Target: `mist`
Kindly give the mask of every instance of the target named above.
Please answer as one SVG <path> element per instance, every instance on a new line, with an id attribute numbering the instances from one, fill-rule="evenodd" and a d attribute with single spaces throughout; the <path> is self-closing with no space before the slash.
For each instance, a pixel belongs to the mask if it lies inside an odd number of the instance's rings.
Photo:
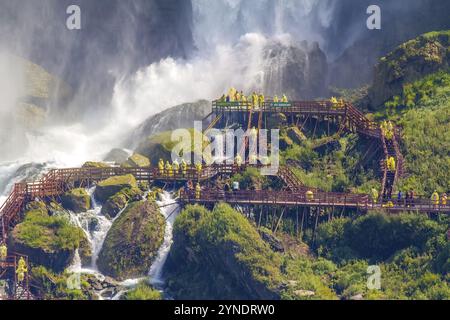
<path id="1" fill-rule="evenodd" d="M 381 5 L 385 24 L 380 32 L 370 31 L 364 26 L 367 18 L 366 9 L 373 1 L 327 0 L 56 0 L 0 0 L 0 126 L 0 166 L 9 172 L 23 164 L 34 162 L 47 163 L 53 166 L 77 166 L 88 160 L 101 160 L 104 154 L 114 147 L 130 147 L 123 143 L 130 133 L 149 116 L 180 103 L 217 98 L 231 85 L 247 92 L 275 88 L 282 90 L 280 83 L 265 84 L 265 71 L 264 48 L 269 44 L 278 43 L 289 46 L 299 46 L 300 41 L 317 42 L 335 68 L 332 73 L 339 76 L 334 82 L 345 85 L 354 81 L 356 86 L 368 81 L 373 64 L 379 56 L 402 41 L 426 31 L 426 24 L 438 29 L 449 23 L 444 13 L 448 2 L 437 0 L 428 5 L 424 0 L 398 1 L 375 1 Z M 73 31 L 66 29 L 66 7 L 74 3 L 81 7 L 82 29 Z M 416 23 L 425 5 L 430 12 L 424 15 L 428 22 Z M 347 77 L 344 70 L 361 70 L 361 79 L 352 74 Z M 362 54 L 348 55 L 348 51 L 360 53 L 365 48 L 373 48 Z M 280 74 L 270 78 L 280 82 Z M 30 74 L 35 76 L 30 88 Z M 281 70 L 274 65 L 271 70 Z"/>

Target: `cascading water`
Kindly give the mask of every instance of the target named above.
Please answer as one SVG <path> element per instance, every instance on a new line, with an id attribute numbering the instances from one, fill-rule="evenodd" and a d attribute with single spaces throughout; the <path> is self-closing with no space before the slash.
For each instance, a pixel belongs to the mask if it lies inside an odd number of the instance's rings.
<path id="1" fill-rule="evenodd" d="M 157 258 L 156 258 L 151 267 L 149 273 L 150 283 L 156 287 L 161 289 L 161 287 L 164 282 L 162 276 L 162 272 L 173 242 L 173 224 L 180 211 L 180 207 L 176 202 L 172 194 L 165 191 L 160 196 L 160 201 L 157 201 L 158 206 L 160 206 L 161 213 L 163 214 L 166 220 L 164 239 L 163 243 L 158 252 Z"/>
<path id="2" fill-rule="evenodd" d="M 71 214 L 71 218 L 79 227 L 83 229 L 91 246 L 92 254 L 91 264 L 90 268 L 98 272 L 97 264 L 97 260 L 105 239 L 114 221 L 101 214 L 102 206 L 98 204 L 94 196 L 95 186 L 87 190 L 91 198 L 92 209 L 83 213 L 75 214 Z M 121 215 L 119 213 L 116 218 Z"/>

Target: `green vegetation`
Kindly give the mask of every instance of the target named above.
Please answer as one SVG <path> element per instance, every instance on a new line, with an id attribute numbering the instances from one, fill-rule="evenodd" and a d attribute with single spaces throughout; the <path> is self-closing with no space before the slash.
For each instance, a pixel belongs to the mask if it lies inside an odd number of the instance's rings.
<path id="1" fill-rule="evenodd" d="M 267 176 L 262 176 L 258 168 L 249 167 L 245 169 L 243 173 L 236 174 L 232 177 L 232 181 L 239 181 L 240 189 L 257 189 L 255 190 L 267 189 L 269 182 Z"/>
<path id="2" fill-rule="evenodd" d="M 337 219 L 319 226 L 316 241 L 314 245 L 316 252 L 324 259 L 329 259 L 337 264 L 330 274 L 330 285 L 342 298 L 349 298 L 361 293 L 366 299 L 450 299 L 450 290 L 446 278 L 448 274 L 448 244 L 445 238 L 445 234 L 449 226 L 448 221 L 434 221 L 424 216 L 405 214 L 397 216 L 388 216 L 381 214 L 371 214 L 354 220 L 346 219 Z M 367 277 L 367 268 L 369 264 L 375 264 L 380 267 L 382 273 L 381 284 L 381 290 L 368 290 L 366 285 Z"/>
<path id="3" fill-rule="evenodd" d="M 264 242 L 256 229 L 248 220 L 225 204 L 220 204 L 211 212 L 200 206 L 189 206 L 180 214 L 175 223 L 174 230 L 174 244 L 168 259 L 167 267 L 169 276 L 169 288 L 177 298 L 240 299 L 272 299 L 276 298 L 291 299 L 333 299 L 337 296 L 327 287 L 323 277 L 315 274 L 314 269 L 319 267 L 322 262 L 316 262 L 306 256 L 294 255 L 283 255 L 272 250 L 268 243 Z"/>
<path id="4" fill-rule="evenodd" d="M 32 268 L 31 276 L 31 280 L 40 290 L 40 294 L 46 299 L 71 300 L 83 300 L 92 299 L 95 297 L 89 292 L 90 284 L 85 280 L 86 275 L 81 275 L 80 282 L 80 289 L 69 288 L 68 284 L 70 281 L 70 277 L 72 274 L 65 272 L 58 274 L 54 273 L 43 266 L 36 266 Z"/>
<path id="5" fill-rule="evenodd" d="M 356 135 L 350 134 L 345 137 L 341 137 L 331 146 L 314 150 L 312 141 L 306 141 L 300 144 L 295 144 L 281 152 L 281 163 L 289 165 L 297 177 L 304 185 L 318 188 L 325 191 L 344 192 L 359 192 L 368 193 L 372 187 L 379 188 L 379 177 L 376 175 L 377 165 L 373 158 L 364 165 L 364 157 L 366 150 L 369 146 Z"/>
<path id="6" fill-rule="evenodd" d="M 98 259 L 98 267 L 103 273 L 118 279 L 124 279 L 142 276 L 148 271 L 163 241 L 165 228 L 165 219 L 154 202 L 131 202 L 118 219 L 114 221 L 113 225 L 108 233 Z"/>
<path id="7" fill-rule="evenodd" d="M 74 250 L 79 247 L 80 243 L 84 238 L 84 234 L 82 230 L 71 225 L 65 217 L 57 216 L 49 216 L 44 203 L 39 203 L 33 202 L 30 210 L 26 212 L 24 221 L 15 227 L 13 231 L 14 241 L 18 242 L 31 248 L 39 248 L 46 252 L 54 252 L 60 250 Z"/>
<path id="8" fill-rule="evenodd" d="M 135 288 L 127 292 L 124 296 L 124 300 L 162 300 L 162 293 L 154 289 L 145 281 L 141 281 Z"/>
<path id="9" fill-rule="evenodd" d="M 280 268 L 281 260 L 279 256 L 272 252 L 268 245 L 262 241 L 258 233 L 245 218 L 224 204 L 219 204 L 212 213 L 200 206 L 189 206 L 177 217 L 174 227 L 174 243 L 168 259 L 167 266 L 170 291 L 174 293 L 177 298 L 213 299 L 222 298 L 236 299 L 255 298 L 274 298 L 278 296 L 274 290 L 281 280 Z"/>
<path id="10" fill-rule="evenodd" d="M 369 91 L 369 97 L 372 107 L 378 109 L 388 100 L 400 94 L 404 88 L 404 84 L 413 82 L 419 80 L 427 75 L 435 73 L 441 70 L 447 70 L 450 65 L 450 57 L 449 53 L 450 39 L 449 35 L 450 31 L 442 31 L 440 32 L 434 32 L 422 35 L 401 45 L 385 57 L 381 59 L 375 70 L 375 80 L 373 85 Z M 408 106 L 412 103 L 411 95 L 405 95 Z"/>
<path id="11" fill-rule="evenodd" d="M 400 181 L 399 186 L 402 190 L 413 189 L 418 193 L 429 197 L 435 189 L 440 193 L 450 191 L 450 179 L 447 178 L 450 171 L 450 137 L 447 133 L 450 125 L 450 73 L 441 71 L 414 82 L 404 84 L 402 94 L 394 98 L 386 104 L 386 110 L 380 111 L 376 116 L 381 119 L 386 118 L 393 120 L 402 127 L 402 135 L 401 146 L 406 162 L 407 177 Z"/>
<path id="12" fill-rule="evenodd" d="M 49 216 L 45 203 L 39 202 L 33 202 L 29 204 L 23 221 L 14 228 L 11 234 L 12 250 L 28 255 L 33 262 L 43 265 L 56 271 L 61 271 L 72 261 L 75 250 L 87 242 L 85 235 L 83 230 L 70 224 L 69 220 L 63 216 Z M 89 252 L 83 248 L 83 254 L 88 255 Z"/>

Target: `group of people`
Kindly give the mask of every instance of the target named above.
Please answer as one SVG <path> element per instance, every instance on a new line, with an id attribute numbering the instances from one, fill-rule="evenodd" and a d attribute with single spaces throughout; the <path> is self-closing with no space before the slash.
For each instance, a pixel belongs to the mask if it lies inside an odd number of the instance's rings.
<path id="1" fill-rule="evenodd" d="M 413 189 L 408 190 L 410 191 L 403 192 L 400 190 L 398 191 L 397 196 L 396 204 L 399 206 L 413 207 L 415 199 L 415 193 Z M 446 206 L 447 204 L 448 195 L 445 193 L 440 194 L 435 190 L 432 194 L 430 199 L 433 206 L 440 206 L 438 205 Z M 374 204 L 376 204 L 379 200 L 379 193 L 374 187 L 371 191 L 371 197 Z M 391 207 L 395 206 L 390 196 L 389 195 L 385 206 Z"/>
<path id="2" fill-rule="evenodd" d="M 393 123 L 390 121 L 383 121 L 380 126 L 380 128 L 383 134 L 388 140 L 392 140 L 394 136 L 395 130 Z"/>
<path id="3" fill-rule="evenodd" d="M 254 108 L 258 108 L 263 106 L 266 100 L 264 94 L 254 92 L 248 96 L 245 95 L 242 90 L 240 91 L 234 88 L 230 88 L 227 94 L 223 94 L 219 101 L 222 102 L 238 102 L 249 103 L 250 106 Z M 284 93 L 280 99 L 276 94 L 273 98 L 273 103 L 286 103 L 289 101 L 287 96 Z"/>
<path id="4" fill-rule="evenodd" d="M 446 193 L 444 193 L 440 196 L 439 197 L 439 193 L 435 190 L 432 195 L 431 198 L 432 203 L 434 206 L 438 206 L 440 202 L 442 204 L 440 205 L 446 206 L 447 204 L 447 199 L 448 197 Z"/>
<path id="5" fill-rule="evenodd" d="M 158 169 L 159 173 L 161 176 L 165 176 L 172 177 L 181 173 L 185 177 L 187 173 L 188 166 L 184 159 L 181 160 L 181 164 L 179 164 L 177 160 L 173 161 L 172 165 L 168 160 L 165 164 L 163 159 L 160 159 L 158 163 Z M 200 163 L 200 168 L 196 170 L 199 170 L 201 173 L 201 165 Z"/>
<path id="6" fill-rule="evenodd" d="M 27 263 L 23 257 L 20 257 L 18 261 L 16 270 L 15 271 L 17 275 L 17 280 L 20 282 L 24 281 L 25 277 L 25 275 L 28 271 Z M 0 246 L 0 263 L 6 260 L 8 256 L 8 249 L 5 243 L 1 243 Z"/>
<path id="7" fill-rule="evenodd" d="M 337 99 L 336 97 L 332 97 L 330 100 L 333 109 L 341 109 L 345 107 L 345 104 L 343 99 Z"/>

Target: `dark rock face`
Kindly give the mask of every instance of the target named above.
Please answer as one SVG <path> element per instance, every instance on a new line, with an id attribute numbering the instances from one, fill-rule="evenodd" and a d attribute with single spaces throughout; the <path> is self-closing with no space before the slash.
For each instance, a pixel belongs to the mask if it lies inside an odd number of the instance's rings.
<path id="1" fill-rule="evenodd" d="M 305 42 L 298 44 L 285 45 L 278 42 L 273 42 L 264 48 L 263 58 L 265 62 L 264 77 L 264 92 L 268 95 L 272 96 L 276 95 L 280 96 L 285 92 L 290 99 L 301 99 L 306 100 L 322 96 L 326 94 L 327 64 L 327 59 L 324 53 L 319 47 L 317 43 L 309 45 Z"/>
<path id="2" fill-rule="evenodd" d="M 401 1 L 380 0 L 375 2 L 370 0 L 339 0 L 334 7 L 333 22 L 328 29 L 323 31 L 327 47 L 327 55 L 336 57 L 330 68 L 330 84 L 337 87 L 346 88 L 360 87 L 362 85 L 371 83 L 373 79 L 373 67 L 379 58 L 394 50 L 396 46 L 423 33 L 438 30 L 450 29 L 450 19 L 447 18 L 450 11 L 450 2 L 446 0 L 429 1 L 425 0 L 409 0 L 407 6 Z M 378 3 L 382 11 L 382 30 L 367 30 L 366 25 L 367 16 L 366 12 L 367 6 Z"/>
<path id="3" fill-rule="evenodd" d="M 19 242 L 16 242 L 13 237 L 10 242 L 10 247 L 14 249 L 15 252 L 19 252 L 24 255 L 28 256 L 29 258 L 34 264 L 46 266 L 56 272 L 62 272 L 73 260 L 75 254 L 75 250 L 61 250 L 53 252 L 49 252 L 41 248 L 35 248 L 31 247 Z"/>
<path id="4" fill-rule="evenodd" d="M 183 1 L 175 0 L 89 0 L 47 0 L 38 2 L 31 0 L 25 0 L 20 2 L 4 1 L 0 4 L 0 44 L 5 48 L 42 66 L 52 74 L 64 79 L 77 92 L 82 92 L 82 96 L 77 96 L 77 110 L 72 115 L 77 116 L 80 109 L 94 105 L 102 105 L 108 102 L 112 94 L 116 74 L 130 74 L 139 68 L 166 57 L 186 58 L 193 49 L 193 38 L 191 33 L 192 13 L 192 5 L 190 0 Z M 66 8 L 74 3 L 81 8 L 81 30 L 68 30 L 65 25 L 67 17 Z"/>

